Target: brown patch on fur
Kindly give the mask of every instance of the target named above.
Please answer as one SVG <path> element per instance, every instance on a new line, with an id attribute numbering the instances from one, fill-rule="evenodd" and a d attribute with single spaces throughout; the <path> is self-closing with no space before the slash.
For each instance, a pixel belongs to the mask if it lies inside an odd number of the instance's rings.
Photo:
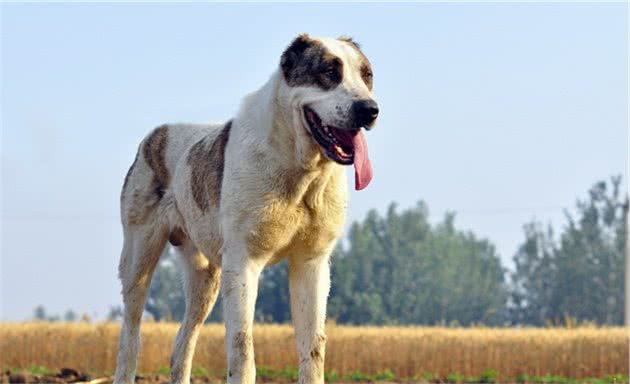
<path id="1" fill-rule="evenodd" d="M 361 76 L 363 80 L 367 86 L 369 90 L 372 90 L 373 84 L 373 75 L 370 62 L 369 61 L 362 51 L 359 44 L 349 37 L 342 36 L 337 39 L 343 41 L 351 45 L 356 51 L 359 55 L 360 61 L 360 68 Z"/>
<path id="2" fill-rule="evenodd" d="M 242 357 L 242 359 L 246 361 L 252 358 L 251 353 L 253 350 L 253 340 L 252 335 L 246 332 L 238 332 L 234 339 L 234 346 L 237 351 Z"/>
<path id="3" fill-rule="evenodd" d="M 126 219 L 128 224 L 135 225 L 139 225 L 144 223 L 149 219 L 149 215 L 154 211 L 170 181 L 170 176 L 165 161 L 165 155 L 168 138 L 168 125 L 162 125 L 151 132 L 141 145 L 136 155 L 136 158 L 129 170 L 123 186 L 122 196 L 131 200 L 127 206 Z M 130 192 L 126 191 L 128 184 L 137 163 L 140 152 L 153 173 L 150 189 L 144 188 L 133 188 Z"/>
<path id="4" fill-rule="evenodd" d="M 176 246 L 181 246 L 186 239 L 188 237 L 181 227 L 176 227 L 170 232 L 168 240 L 171 245 Z"/>
<path id="5" fill-rule="evenodd" d="M 191 167 L 191 187 L 193 198 L 198 207 L 204 212 L 208 210 L 210 205 L 218 207 L 221 195 L 221 187 L 223 178 L 225 150 L 229 137 L 232 122 L 230 121 L 223 128 L 212 144 L 208 152 L 207 147 L 206 138 L 202 139 L 195 143 L 191 149 L 188 158 L 188 163 Z"/>
<path id="6" fill-rule="evenodd" d="M 302 34 L 295 39 L 282 55 L 281 60 L 281 67 L 287 84 L 291 86 L 316 86 L 324 90 L 331 90 L 341 83 L 343 79 L 343 63 L 341 59 L 329 52 L 321 42 L 312 39 L 306 34 Z"/>
<path id="7" fill-rule="evenodd" d="M 139 151 L 140 150 L 138 150 L 135 157 L 133 162 L 127 172 L 124 181 L 122 189 L 121 200 L 124 195 L 124 194 L 128 184 L 129 180 L 130 177 L 136 165 L 138 159 Z"/>
<path id="8" fill-rule="evenodd" d="M 310 352 L 310 356 L 313 362 L 317 364 L 322 364 L 323 366 L 324 360 L 325 350 L 326 336 L 322 334 L 318 334 L 313 342 L 312 348 Z"/>
<path id="9" fill-rule="evenodd" d="M 169 186 L 170 176 L 166 164 L 165 157 L 168 140 L 168 125 L 162 125 L 154 130 L 148 137 L 145 142 L 143 148 L 143 155 L 148 165 L 152 170 L 154 174 L 153 184 L 156 192 L 160 198 L 164 195 L 164 190 Z"/>
<path id="10" fill-rule="evenodd" d="M 352 39 L 351 37 L 345 36 L 341 36 L 337 38 L 338 40 L 343 41 L 350 44 L 356 48 L 356 49 L 360 50 L 360 44 Z"/>

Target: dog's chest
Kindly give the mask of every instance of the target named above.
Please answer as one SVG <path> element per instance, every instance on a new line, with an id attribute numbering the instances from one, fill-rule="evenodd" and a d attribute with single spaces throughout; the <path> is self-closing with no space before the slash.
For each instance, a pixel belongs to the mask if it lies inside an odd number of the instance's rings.
<path id="1" fill-rule="evenodd" d="M 346 199 L 345 183 L 340 183 L 334 176 L 323 185 L 315 183 L 297 198 L 280 194 L 270 194 L 253 217 L 252 228 L 248 237 L 248 246 L 252 254 L 267 255 L 272 255 L 272 263 L 286 256 L 298 256 L 313 257 L 322 255 L 329 251 L 332 243 L 341 235 L 345 219 Z"/>

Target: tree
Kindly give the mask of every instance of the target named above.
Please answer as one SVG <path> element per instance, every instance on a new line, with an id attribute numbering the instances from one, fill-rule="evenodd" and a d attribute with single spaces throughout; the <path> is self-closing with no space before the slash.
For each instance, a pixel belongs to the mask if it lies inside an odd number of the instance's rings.
<path id="1" fill-rule="evenodd" d="M 60 320 L 60 316 L 56 315 L 49 315 L 43 305 L 38 305 L 34 310 L 33 316 L 35 320 L 44 321 L 55 322 Z"/>
<path id="2" fill-rule="evenodd" d="M 473 233 L 457 231 L 454 226 L 455 214 L 447 214 L 442 222 L 433 228 L 428 221 L 428 208 L 421 202 L 416 206 L 398 214 L 395 204 L 391 204 L 385 217 L 380 217 L 376 211 L 371 211 L 363 223 L 354 223 L 351 228 L 347 249 L 338 248 L 333 265 L 333 282 L 329 314 L 342 323 L 367 324 L 434 324 L 457 323 L 465 325 L 476 323 L 501 324 L 505 319 L 505 302 L 507 298 L 507 288 L 504 283 L 504 272 L 494 247 L 489 241 L 476 238 Z"/>
<path id="3" fill-rule="evenodd" d="M 289 289 L 288 282 L 288 268 L 287 261 L 285 260 L 280 263 L 264 270 L 259 281 L 259 288 L 256 309 L 256 317 L 258 321 L 265 322 L 284 323 L 291 322 Z"/>
<path id="4" fill-rule="evenodd" d="M 33 316 L 35 320 L 44 321 L 45 321 L 48 319 L 45 308 L 43 305 L 38 305 L 34 310 L 34 314 Z"/>
<path id="5" fill-rule="evenodd" d="M 111 322 L 116 321 L 122 318 L 123 314 L 123 311 L 121 306 L 117 305 L 118 306 L 110 306 L 110 308 L 107 316 L 107 320 Z"/>
<path id="6" fill-rule="evenodd" d="M 524 225 L 525 240 L 514 257 L 515 271 L 512 275 L 510 319 L 513 324 L 528 324 L 541 325 L 551 318 L 550 309 L 543 304 L 550 302 L 553 294 L 554 265 L 553 258 L 556 251 L 553 236 L 552 228 L 548 227 L 545 232 L 540 223 L 535 222 Z"/>
<path id="7" fill-rule="evenodd" d="M 76 321 L 77 317 L 77 316 L 75 312 L 71 310 L 68 310 L 64 315 L 64 321 L 68 322 L 72 322 Z"/>
<path id="8" fill-rule="evenodd" d="M 175 254 L 169 246 L 164 251 L 154 273 L 149 290 L 147 301 L 145 305 L 145 311 L 151 315 L 155 321 L 182 321 L 185 313 L 185 295 L 183 287 L 181 275 L 182 271 Z M 220 296 L 206 322 L 222 320 L 222 309 Z"/>
<path id="9" fill-rule="evenodd" d="M 556 243 L 552 231 L 543 232 L 539 223 L 534 222 L 525 226 L 525 241 L 515 256 L 516 269 L 512 276 L 513 283 L 512 306 L 513 322 L 541 325 L 550 320 L 558 323 L 569 316 L 581 321 L 592 321 L 602 324 L 621 324 L 623 320 L 624 250 L 625 241 L 623 213 L 623 199 L 620 188 L 622 178 L 614 177 L 608 182 L 598 182 L 590 189 L 587 200 L 577 200 L 575 217 L 565 212 L 567 223 Z"/>
<path id="10" fill-rule="evenodd" d="M 165 320 L 170 321 L 174 320 L 181 321 L 184 315 L 185 303 L 184 294 L 179 276 L 180 272 L 175 259 L 171 252 L 171 248 L 167 247 L 164 252 L 153 275 L 147 299 L 145 306 L 145 310 L 152 316 L 155 321 Z"/>

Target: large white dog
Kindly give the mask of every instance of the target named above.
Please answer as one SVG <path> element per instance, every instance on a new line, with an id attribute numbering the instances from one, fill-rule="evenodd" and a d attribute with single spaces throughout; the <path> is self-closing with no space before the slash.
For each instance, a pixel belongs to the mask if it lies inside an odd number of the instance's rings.
<path id="1" fill-rule="evenodd" d="M 133 383 L 140 343 L 139 326 L 152 274 L 167 241 L 175 246 L 185 266 L 186 313 L 171 356 L 171 380 L 176 383 L 189 383 L 193 353 L 200 328 L 214 304 L 221 284 L 224 305 L 229 383 L 255 383 L 255 373 L 252 328 L 259 276 L 264 267 L 288 257 L 292 315 L 299 358 L 300 383 L 323 383 L 325 347 L 325 312 L 330 283 L 329 255 L 342 232 L 347 202 L 347 188 L 344 165 L 355 164 L 355 189 L 362 189 L 369 183 L 372 173 L 362 129 L 371 127 L 378 116 L 378 107 L 372 96 L 372 68 L 357 44 L 348 38 L 312 38 L 305 34 L 296 38 L 281 56 L 279 68 L 262 88 L 246 97 L 234 119 L 225 124 L 213 125 L 168 124 L 154 129 L 143 141 L 124 182 L 121 203 L 124 242 L 119 268 L 125 308 L 114 383 Z"/>

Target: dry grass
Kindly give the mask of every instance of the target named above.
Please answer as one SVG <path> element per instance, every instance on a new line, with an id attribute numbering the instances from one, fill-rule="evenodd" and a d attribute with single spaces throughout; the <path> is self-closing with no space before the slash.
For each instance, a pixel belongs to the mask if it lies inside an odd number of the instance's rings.
<path id="1" fill-rule="evenodd" d="M 537 375 L 553 374 L 568 377 L 602 377 L 612 374 L 628 374 L 628 331 L 623 328 L 530 329 L 394 327 L 351 327 L 330 325 L 328 331 L 326 370 L 345 374 L 355 371 L 373 374 L 388 369 L 395 373 L 397 377 L 410 377 L 428 372 L 444 377 L 452 372 L 475 376 L 490 368 L 497 370 L 502 378 L 515 377 L 520 374 Z M 2 323 L 0 327 L 0 368 L 24 368 L 32 364 L 57 369 L 65 366 L 92 372 L 111 372 L 115 366 L 119 325 L 112 323 L 97 324 L 31 323 Z M 257 325 L 255 329 L 254 338 L 257 365 L 278 369 L 297 366 L 292 327 L 283 325 Z M 149 373 L 168 365 L 172 344 L 178 324 L 146 323 L 142 327 L 143 343 L 138 370 Z M 222 325 L 208 325 L 203 328 L 197 347 L 194 364 L 218 375 L 225 370 L 224 330 Z"/>

